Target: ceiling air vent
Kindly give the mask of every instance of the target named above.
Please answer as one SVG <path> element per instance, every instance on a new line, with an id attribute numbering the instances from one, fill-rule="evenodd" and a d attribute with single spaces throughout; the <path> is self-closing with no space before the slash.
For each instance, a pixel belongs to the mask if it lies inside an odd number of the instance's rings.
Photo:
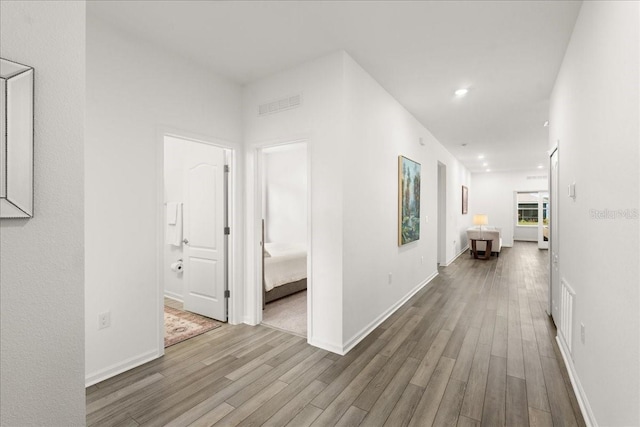
<path id="1" fill-rule="evenodd" d="M 549 177 L 546 175 L 541 175 L 537 176 L 527 176 L 526 179 L 529 180 L 543 179 L 547 179 Z"/>
<path id="2" fill-rule="evenodd" d="M 258 110 L 258 115 L 261 116 L 271 114 L 290 109 L 299 107 L 302 102 L 302 96 L 299 94 L 284 98 L 274 101 L 268 103 L 260 104 Z"/>

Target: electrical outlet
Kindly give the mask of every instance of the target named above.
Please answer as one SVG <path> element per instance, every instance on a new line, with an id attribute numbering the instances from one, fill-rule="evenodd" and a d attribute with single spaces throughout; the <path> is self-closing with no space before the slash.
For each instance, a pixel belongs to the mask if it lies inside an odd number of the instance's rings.
<path id="1" fill-rule="evenodd" d="M 425 222 L 428 223 L 429 221 L 429 217 L 427 216 L 425 216 Z"/>
<path id="2" fill-rule="evenodd" d="M 98 325 L 98 329 L 103 329 L 109 327 L 110 327 L 110 311 L 99 314 Z"/>
<path id="3" fill-rule="evenodd" d="M 585 344 L 585 326 L 582 322 L 581 324 L 581 340 L 582 344 Z"/>
<path id="4" fill-rule="evenodd" d="M 392 273 L 389 273 L 388 278 L 388 283 L 391 284 L 392 284 Z"/>
<path id="5" fill-rule="evenodd" d="M 424 256 L 421 256 L 421 264 L 424 264 Z"/>

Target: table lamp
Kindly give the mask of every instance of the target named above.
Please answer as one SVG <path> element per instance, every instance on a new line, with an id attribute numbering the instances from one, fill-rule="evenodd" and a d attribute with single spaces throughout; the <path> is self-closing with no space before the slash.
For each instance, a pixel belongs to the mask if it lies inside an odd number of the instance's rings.
<path id="1" fill-rule="evenodd" d="M 488 216 L 485 214 L 475 214 L 473 218 L 473 224 L 475 225 L 479 225 L 480 227 L 481 235 L 481 239 L 483 238 L 482 227 L 483 225 L 487 225 L 488 223 Z"/>

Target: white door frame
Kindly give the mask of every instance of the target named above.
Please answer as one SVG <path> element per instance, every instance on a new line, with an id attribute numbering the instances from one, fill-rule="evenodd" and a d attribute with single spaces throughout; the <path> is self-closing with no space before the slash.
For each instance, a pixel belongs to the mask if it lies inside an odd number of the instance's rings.
<path id="1" fill-rule="evenodd" d="M 241 225 L 237 222 L 234 214 L 236 206 L 236 186 L 238 171 L 236 155 L 237 145 L 221 139 L 166 127 L 158 129 L 157 141 L 157 173 L 156 177 L 157 187 L 156 201 L 157 249 L 156 257 L 157 277 L 157 326 L 158 357 L 164 355 L 164 286 L 165 282 L 163 265 L 164 261 L 165 227 L 163 223 L 164 213 L 164 158 L 165 146 L 164 141 L 165 137 L 173 137 L 179 139 L 216 146 L 225 150 L 225 158 L 232 171 L 228 174 L 227 203 L 227 212 L 229 216 L 229 225 L 231 233 L 227 241 L 227 257 L 226 261 L 227 277 L 227 287 L 231 294 L 227 302 L 227 312 L 228 322 L 232 324 L 239 323 L 237 319 L 238 314 L 235 309 L 234 296 L 241 295 L 237 290 L 235 277 L 237 273 L 237 260 L 234 256 L 235 249 L 239 243 L 238 238 L 242 234 L 236 231 Z"/>
<path id="2" fill-rule="evenodd" d="M 312 191 L 311 168 L 311 138 L 307 135 L 297 137 L 285 138 L 252 144 L 247 149 L 246 169 L 247 173 L 246 184 L 246 211 L 247 217 L 246 260 L 247 284 L 245 298 L 245 323 L 256 325 L 262 323 L 262 232 L 264 168 L 262 162 L 263 151 L 268 148 L 299 143 L 306 143 L 307 149 L 307 342 L 311 340 L 313 328 L 313 316 L 312 303 L 313 293 L 312 258 L 311 195 Z"/>
<path id="3" fill-rule="evenodd" d="M 539 220 L 538 227 L 538 249 L 544 250 L 548 250 L 549 246 L 549 239 L 545 243 L 544 238 L 544 193 L 547 197 L 547 203 L 550 204 L 550 193 L 547 191 L 540 191 L 539 193 L 540 197 L 538 203 L 538 216 Z M 547 209 L 547 215 L 549 212 Z"/>
<path id="4" fill-rule="evenodd" d="M 557 255 L 558 238 L 559 232 L 557 221 L 558 220 L 560 187 L 559 186 L 560 170 L 559 157 L 559 141 L 549 152 L 549 178 L 548 182 L 549 192 L 549 219 L 550 223 L 548 248 L 549 258 L 549 277 L 547 314 L 553 318 L 553 303 L 552 301 L 554 285 L 553 280 L 553 274 L 554 264 L 558 262 L 557 257 L 553 257 L 555 253 Z M 558 156 L 558 165 L 555 180 L 552 179 L 553 175 L 553 169 L 552 158 L 557 154 Z M 555 286 L 561 286 L 558 282 Z M 556 233 L 552 233 L 555 228 Z"/>
<path id="5" fill-rule="evenodd" d="M 446 194 L 447 180 L 447 167 L 443 162 L 437 161 L 437 214 L 437 264 L 444 267 L 448 265 L 447 260 L 446 248 L 447 246 L 447 217 Z"/>

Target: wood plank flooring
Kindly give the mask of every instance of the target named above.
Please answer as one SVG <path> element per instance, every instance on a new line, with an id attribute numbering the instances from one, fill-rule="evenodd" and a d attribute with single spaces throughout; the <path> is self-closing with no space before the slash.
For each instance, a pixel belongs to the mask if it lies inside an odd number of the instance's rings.
<path id="1" fill-rule="evenodd" d="M 261 326 L 227 325 L 168 348 L 164 357 L 105 381 L 87 389 L 87 424 L 91 426 L 375 426 L 585 426 L 555 339 L 555 328 L 545 312 L 547 300 L 548 255 L 534 244 L 517 242 L 513 248 L 504 248 L 499 258 L 493 257 L 489 261 L 475 260 L 464 254 L 403 306 L 345 356 L 338 356 L 307 345 L 303 338 Z"/>

